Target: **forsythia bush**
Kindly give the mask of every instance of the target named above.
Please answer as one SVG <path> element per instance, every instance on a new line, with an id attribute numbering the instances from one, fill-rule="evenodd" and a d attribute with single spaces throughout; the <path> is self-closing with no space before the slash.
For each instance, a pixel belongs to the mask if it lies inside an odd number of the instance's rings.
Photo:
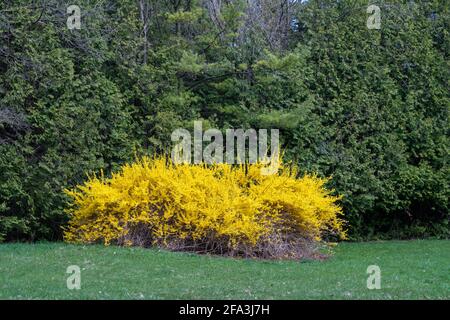
<path id="1" fill-rule="evenodd" d="M 324 187 L 325 180 L 313 175 L 306 175 L 298 179 L 296 168 L 282 167 L 277 175 L 261 175 L 262 164 L 243 165 L 234 167 L 227 164 L 207 165 L 173 165 L 168 159 L 160 158 L 156 159 L 144 158 L 133 164 L 124 166 L 120 172 L 113 174 L 111 178 L 99 177 L 90 177 L 87 182 L 73 190 L 65 191 L 74 199 L 69 211 L 71 219 L 64 232 L 65 240 L 71 242 L 92 243 L 97 242 L 147 246 L 154 245 L 171 249 L 232 255 L 254 256 L 270 258 L 298 258 L 315 251 L 325 235 L 345 236 L 341 219 L 342 209 L 335 203 L 340 198 L 332 195 Z"/>

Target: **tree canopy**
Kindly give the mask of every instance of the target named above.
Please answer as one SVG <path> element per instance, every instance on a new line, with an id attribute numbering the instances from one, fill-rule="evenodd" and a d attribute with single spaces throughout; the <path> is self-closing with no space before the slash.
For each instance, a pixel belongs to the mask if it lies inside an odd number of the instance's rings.
<path id="1" fill-rule="evenodd" d="M 170 133 L 177 128 L 192 128 L 194 120 L 203 120 L 204 128 L 280 128 L 285 161 L 293 161 L 305 172 L 318 172 L 320 176 L 333 176 L 329 185 L 341 194 L 350 236 L 354 238 L 449 236 L 449 118 L 449 7 L 445 0 L 423 1 L 377 1 L 381 16 L 380 29 L 367 28 L 368 2 L 360 0 L 333 1 L 329 0 L 169 0 L 77 1 L 81 14 L 80 29 L 68 28 L 72 14 L 66 10 L 73 3 L 57 0 L 3 0 L 0 6 L 0 240 L 33 239 L 60 239 L 62 226 L 67 222 L 65 189 L 81 182 L 88 173 L 103 171 L 108 174 L 137 155 L 166 153 L 171 147 Z"/>

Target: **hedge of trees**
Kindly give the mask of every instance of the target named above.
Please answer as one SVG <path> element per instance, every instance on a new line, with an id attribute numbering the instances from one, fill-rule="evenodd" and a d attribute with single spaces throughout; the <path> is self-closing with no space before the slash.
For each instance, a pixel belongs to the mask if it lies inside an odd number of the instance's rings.
<path id="1" fill-rule="evenodd" d="M 61 227 L 67 223 L 65 189 L 83 181 L 89 172 L 111 172 L 137 155 L 164 153 L 171 149 L 170 133 L 178 127 L 192 128 L 194 120 L 203 120 L 204 128 L 279 128 L 286 160 L 292 160 L 304 170 L 332 177 L 329 185 L 345 196 L 342 201 L 351 239 L 449 236 L 449 72 L 449 7 L 445 0 L 423 1 L 376 1 L 382 15 L 380 29 L 367 28 L 368 2 L 364 0 L 342 1 L 320 0 L 134 0 L 112 1 L 4 0 L 0 3 L 0 240 L 61 239 Z M 69 29 L 72 13 L 66 10 L 73 3 L 81 9 L 81 29 Z"/>

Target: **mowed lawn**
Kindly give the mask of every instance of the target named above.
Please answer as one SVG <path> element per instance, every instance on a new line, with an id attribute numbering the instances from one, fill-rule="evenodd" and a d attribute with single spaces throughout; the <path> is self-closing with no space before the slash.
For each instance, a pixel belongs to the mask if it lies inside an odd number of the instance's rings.
<path id="1" fill-rule="evenodd" d="M 336 247 L 334 256 L 325 261 L 266 261 L 228 258 L 162 251 L 152 249 L 73 245 L 58 243 L 16 244 L 0 244 L 0 299 L 433 299 L 450 299 L 450 240 L 418 240 L 357 243 L 341 243 Z M 66 271 L 69 265 L 78 265 L 81 270 L 81 290 L 67 290 L 66 280 L 69 275 Z M 368 265 L 378 265 L 381 270 L 381 290 L 366 289 Z"/>

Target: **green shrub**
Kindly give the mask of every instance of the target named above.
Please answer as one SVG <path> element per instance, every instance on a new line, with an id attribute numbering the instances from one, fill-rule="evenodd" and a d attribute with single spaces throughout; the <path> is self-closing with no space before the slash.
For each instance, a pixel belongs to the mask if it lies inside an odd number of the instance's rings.
<path id="1" fill-rule="evenodd" d="M 87 172 L 111 171 L 137 154 L 169 152 L 171 131 L 180 127 L 190 128 L 194 120 L 204 119 L 210 128 L 279 128 L 286 160 L 292 160 L 304 171 L 318 172 L 322 176 L 332 176 L 329 186 L 344 195 L 342 203 L 349 225 L 349 234 L 352 239 L 370 238 L 449 237 L 449 116 L 449 9 L 444 1 L 380 1 L 382 20 L 381 30 L 367 29 L 367 1 L 313 0 L 293 3 L 290 12 L 297 18 L 271 38 L 261 23 L 244 14 L 246 1 L 222 2 L 221 17 L 212 20 L 201 1 L 182 0 L 177 8 L 169 1 L 154 2 L 145 42 L 139 6 L 134 1 L 104 2 L 100 5 L 84 0 L 79 3 L 84 13 L 81 30 L 68 30 L 65 3 L 55 0 L 47 1 L 42 16 L 40 6 L 32 6 L 25 0 L 0 2 L 0 26 L 7 22 L 8 28 L 0 29 L 0 236 L 3 240 L 61 238 L 60 225 L 65 224 L 67 199 L 61 190 L 82 182 Z M 266 14 L 275 15 L 277 10 L 268 10 Z"/>

